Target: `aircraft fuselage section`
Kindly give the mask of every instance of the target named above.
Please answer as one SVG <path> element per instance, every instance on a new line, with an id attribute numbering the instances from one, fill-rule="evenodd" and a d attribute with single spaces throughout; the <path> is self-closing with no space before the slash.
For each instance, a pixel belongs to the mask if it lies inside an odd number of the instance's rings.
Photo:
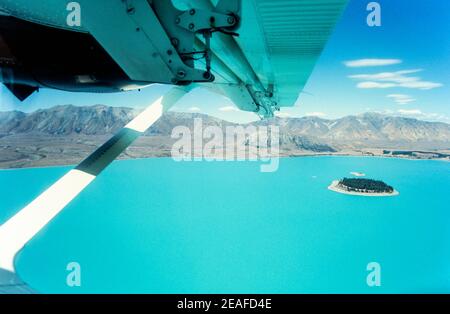
<path id="1" fill-rule="evenodd" d="M 140 82 L 132 81 L 92 36 L 86 33 L 70 31 L 34 23 L 9 16 L 0 16 L 0 57 L 1 79 L 7 86 L 15 87 L 23 85 L 37 88 L 46 87 L 71 91 L 102 92 L 112 92 L 126 90 L 132 87 L 136 88 L 148 85 L 148 82 Z"/>
<path id="2" fill-rule="evenodd" d="M 196 82 L 213 82 L 216 77 L 212 74 L 210 41 L 212 34 L 217 32 L 232 36 L 239 23 L 240 0 L 232 0 L 220 1 L 217 6 L 205 9 L 178 10 L 171 1 L 161 0 L 113 1 L 107 0 L 82 0 L 70 2 L 61 0 L 48 0 L 42 1 L 20 0 L 14 1 L 0 0 L 0 53 L 1 81 L 20 99 L 24 99 L 40 86 L 71 91 L 100 92 L 111 92 L 135 89 L 154 83 L 185 85 Z M 204 37 L 205 43 L 200 45 L 197 37 Z"/>

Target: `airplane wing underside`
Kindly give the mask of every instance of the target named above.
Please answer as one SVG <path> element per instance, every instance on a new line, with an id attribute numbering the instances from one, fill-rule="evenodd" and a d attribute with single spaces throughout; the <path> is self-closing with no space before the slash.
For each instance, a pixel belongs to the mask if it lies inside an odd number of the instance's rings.
<path id="1" fill-rule="evenodd" d="M 242 4 L 242 15 L 241 26 L 238 31 L 239 37 L 233 38 L 258 79 L 265 88 L 274 94 L 272 105 L 274 109 L 293 106 L 304 87 L 342 12 L 349 0 L 283 0 L 279 1 L 263 0 L 245 0 Z M 255 105 L 250 99 L 246 99 L 239 91 L 245 89 L 243 85 L 222 84 L 214 87 L 231 98 L 241 110 L 255 111 Z M 251 84 L 248 70 L 236 67 L 231 70 L 245 84 Z M 227 62 L 228 54 L 223 47 L 212 48 L 218 58 L 233 66 L 233 63 Z M 193 6 L 197 1 L 183 1 Z"/>
<path id="2" fill-rule="evenodd" d="M 267 86 L 273 84 L 278 98 L 278 105 L 283 106 L 292 106 L 305 85 L 345 5 L 348 0 L 310 0 L 306 1 L 288 0 L 279 1 L 261 0 L 252 0 L 243 2 L 243 12 L 244 16 L 239 36 L 236 40 L 257 74 L 262 83 Z"/>
<path id="3" fill-rule="evenodd" d="M 90 34 L 135 84 L 119 87 L 123 90 L 137 88 L 148 83 L 158 83 L 183 85 L 195 82 L 228 96 L 242 110 L 255 112 L 264 117 L 269 117 L 281 107 L 293 106 L 304 87 L 330 35 L 348 0 L 163 0 L 136 0 L 130 1 L 92 0 L 79 0 L 82 11 L 81 24 L 75 28 L 67 25 L 66 0 L 46 0 L 44 5 L 35 1 L 25 0 L 6 1 L 0 0 L 0 11 L 36 23 L 67 30 Z M 202 51 L 208 51 L 212 54 L 207 58 L 201 56 Z M 210 31 L 208 45 L 205 35 L 205 30 Z M 238 22 L 226 22 L 235 17 Z"/>

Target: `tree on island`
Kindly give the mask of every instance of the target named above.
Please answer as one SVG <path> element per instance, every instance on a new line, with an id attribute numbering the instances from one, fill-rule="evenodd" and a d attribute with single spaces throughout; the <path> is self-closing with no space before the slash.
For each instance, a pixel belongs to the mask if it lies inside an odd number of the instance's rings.
<path id="1" fill-rule="evenodd" d="M 382 181 L 363 178 L 344 178 L 339 181 L 339 185 L 344 188 L 348 191 L 356 192 L 371 193 L 393 193 L 394 190 L 393 187 L 388 185 Z"/>

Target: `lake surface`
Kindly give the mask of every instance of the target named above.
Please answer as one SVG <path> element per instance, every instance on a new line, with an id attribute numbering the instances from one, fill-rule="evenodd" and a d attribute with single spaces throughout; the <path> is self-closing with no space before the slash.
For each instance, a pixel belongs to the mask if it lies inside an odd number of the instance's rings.
<path id="1" fill-rule="evenodd" d="M 109 168 L 36 237 L 27 246 L 16 259 L 17 270 L 23 280 L 39 291 L 51 293 L 355 293 L 422 293 L 450 292 L 450 163 L 438 161 L 421 161 L 379 158 L 334 157 L 281 158 L 279 170 L 273 173 L 261 173 L 257 162 L 175 162 L 170 159 L 152 159 L 117 161 Z M 0 223 L 28 203 L 70 168 L 55 168 L 12 170 L 0 171 Z M 349 175 L 353 171 L 364 172 L 368 178 L 380 179 L 393 186 L 401 194 L 394 197 L 367 197 L 338 194 L 327 189 L 331 181 Z M 81 287 L 68 287 L 66 265 L 75 261 L 81 265 Z M 368 287 L 366 265 L 376 261 L 381 267 L 381 287 Z"/>

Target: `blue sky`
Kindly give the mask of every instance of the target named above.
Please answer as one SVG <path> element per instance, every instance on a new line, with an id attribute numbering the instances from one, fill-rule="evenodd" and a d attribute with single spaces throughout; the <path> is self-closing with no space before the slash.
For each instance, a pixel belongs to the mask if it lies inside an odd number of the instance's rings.
<path id="1" fill-rule="evenodd" d="M 368 27 L 366 23 L 367 12 L 366 7 L 370 1 L 356 0 L 350 3 L 321 57 L 305 89 L 314 96 L 304 94 L 299 100 L 299 106 L 288 111 L 296 114 L 321 113 L 328 117 L 333 117 L 370 111 L 376 111 L 401 114 L 407 114 L 423 118 L 448 120 L 450 113 L 449 71 L 450 67 L 450 2 L 445 0 L 392 0 L 376 1 L 381 5 L 382 19 L 382 27 Z M 394 59 L 399 63 L 383 66 L 359 67 L 346 67 L 345 61 L 368 58 L 379 59 Z M 362 84 L 367 82 L 390 83 L 382 88 L 366 88 L 380 85 Z M 393 80 L 378 81 L 381 77 L 389 77 Z M 413 84 L 404 84 L 409 81 L 417 82 Z M 373 76 L 382 73 L 386 75 Z M 410 78 L 420 78 L 415 81 Z"/>
<path id="2" fill-rule="evenodd" d="M 295 107 L 282 110 L 282 115 L 295 117 L 307 115 L 315 115 L 327 118 L 334 118 L 371 111 L 414 117 L 423 119 L 450 122 L 450 35 L 450 0 L 380 0 L 382 25 L 378 27 L 369 27 L 365 21 L 369 12 L 365 9 L 370 0 L 352 0 L 343 15 L 328 43 Z M 84 105 L 102 104 L 115 106 L 144 107 L 169 87 L 154 85 L 140 91 L 115 94 L 98 94 L 72 93 L 43 89 L 22 103 L 16 101 L 12 95 L 2 87 L 0 97 L 0 111 L 11 110 L 31 111 L 42 108 L 65 104 Z M 257 119 L 254 114 L 237 111 L 228 99 L 203 90 L 196 90 L 179 102 L 174 111 L 202 112 L 237 122 L 245 122 Z M 378 66 L 368 66 L 374 63 Z"/>

